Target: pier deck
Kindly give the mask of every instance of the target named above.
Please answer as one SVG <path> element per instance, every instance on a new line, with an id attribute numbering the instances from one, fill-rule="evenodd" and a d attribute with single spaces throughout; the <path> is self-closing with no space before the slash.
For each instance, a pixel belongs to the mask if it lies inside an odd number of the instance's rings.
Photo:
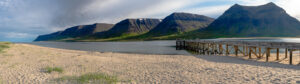
<path id="1" fill-rule="evenodd" d="M 231 40 L 177 40 L 176 43 L 176 49 L 179 50 L 185 50 L 192 51 L 198 54 L 209 55 L 224 55 L 229 56 L 227 55 L 233 54 L 237 56 L 241 54 L 248 57 L 252 59 L 254 55 L 255 57 L 260 59 L 265 58 L 265 61 L 268 62 L 271 55 L 271 50 L 275 50 L 276 56 L 276 60 L 280 60 L 280 55 L 278 54 L 283 51 L 285 55 L 283 59 L 289 59 L 289 64 L 292 65 L 295 58 L 293 58 L 293 52 L 298 51 L 300 50 L 300 43 L 284 42 L 261 41 L 251 41 Z"/>

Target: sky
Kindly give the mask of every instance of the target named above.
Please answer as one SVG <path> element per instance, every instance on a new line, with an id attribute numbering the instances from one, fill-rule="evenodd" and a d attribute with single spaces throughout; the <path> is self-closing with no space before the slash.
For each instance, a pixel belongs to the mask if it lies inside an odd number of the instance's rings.
<path id="1" fill-rule="evenodd" d="M 123 19 L 130 18 L 157 18 L 162 19 L 170 14 L 174 12 L 184 12 L 204 15 L 215 18 L 219 17 L 225 11 L 233 5 L 237 4 L 249 6 L 253 6 L 262 5 L 267 3 L 272 2 L 283 8 L 292 16 L 300 20 L 300 0 L 0 0 L 0 41 L 25 42 L 31 42 L 39 35 L 51 33 L 57 31 L 63 30 L 69 27 L 79 25 L 83 25 L 97 23 L 116 23 Z"/>

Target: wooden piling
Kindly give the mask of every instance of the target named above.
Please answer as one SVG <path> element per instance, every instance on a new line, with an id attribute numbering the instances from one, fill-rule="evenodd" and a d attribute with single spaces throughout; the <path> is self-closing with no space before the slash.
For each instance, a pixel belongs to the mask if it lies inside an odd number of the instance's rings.
<path id="1" fill-rule="evenodd" d="M 266 51 L 266 62 L 270 61 L 269 60 L 270 54 L 270 48 L 267 48 Z"/>
<path id="2" fill-rule="evenodd" d="M 229 54 L 229 46 L 230 45 L 226 44 L 226 56 L 230 55 Z"/>
<path id="3" fill-rule="evenodd" d="M 289 60 L 291 66 L 293 64 L 292 61 L 293 63 L 292 57 L 293 59 L 293 50 L 290 50 L 290 62 Z"/>
<path id="4" fill-rule="evenodd" d="M 261 49 L 261 47 L 259 47 L 259 58 L 262 58 Z"/>
<path id="5" fill-rule="evenodd" d="M 251 55 L 253 54 L 251 54 L 253 51 L 251 47 L 249 47 L 249 51 L 250 49 L 248 56 L 249 54 L 249 59 L 252 59 Z"/>
<path id="6" fill-rule="evenodd" d="M 286 47 L 285 52 L 285 58 L 288 58 L 288 49 Z"/>
<path id="7" fill-rule="evenodd" d="M 235 55 L 238 56 L 238 46 L 235 45 L 234 47 L 235 51 Z"/>
<path id="8" fill-rule="evenodd" d="M 277 55 L 276 53 L 276 60 L 279 60 L 279 51 L 280 53 L 279 48 L 277 48 L 276 51 Z"/>
<path id="9" fill-rule="evenodd" d="M 246 46 L 246 56 L 248 56 L 249 51 L 248 50 L 248 46 Z"/>
<path id="10" fill-rule="evenodd" d="M 219 44 L 219 55 L 222 55 L 223 53 L 223 45 L 221 44 Z"/>

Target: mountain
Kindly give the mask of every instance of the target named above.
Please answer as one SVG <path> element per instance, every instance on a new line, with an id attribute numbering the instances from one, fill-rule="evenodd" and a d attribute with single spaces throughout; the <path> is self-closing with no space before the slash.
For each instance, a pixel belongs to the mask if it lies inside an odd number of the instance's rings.
<path id="1" fill-rule="evenodd" d="M 34 40 L 37 41 L 46 41 L 57 40 L 61 40 L 69 38 L 75 38 L 89 36 L 99 32 L 103 32 L 108 30 L 112 28 L 113 26 L 113 24 L 99 23 L 95 23 L 97 24 L 87 25 L 82 25 L 69 28 L 63 31 L 61 31 L 45 35 L 41 35 L 37 37 L 38 38 Z"/>
<path id="2" fill-rule="evenodd" d="M 96 34 L 96 37 L 101 38 L 118 37 L 118 36 L 127 35 L 136 35 L 145 33 L 152 29 L 158 24 L 162 21 L 159 19 L 150 19 L 146 18 L 144 19 L 126 19 L 118 23 L 112 28 L 109 30 L 105 32 L 101 32 Z"/>
<path id="3" fill-rule="evenodd" d="M 201 29 L 207 27 L 210 23 L 214 21 L 214 19 L 206 16 L 194 14 L 186 13 L 174 13 L 168 16 L 164 19 L 163 19 L 161 23 L 159 24 L 152 30 L 147 34 L 151 35 L 155 35 L 158 36 L 172 34 L 176 33 L 192 31 L 192 30 Z"/>
<path id="4" fill-rule="evenodd" d="M 281 36 L 279 37 L 288 36 L 296 36 L 300 35 L 300 22 L 296 19 L 287 14 L 286 11 L 275 4 L 271 2 L 267 4 L 259 6 L 243 6 L 236 4 L 229 9 L 222 15 L 218 18 L 205 29 L 204 32 L 208 32 L 211 34 L 215 34 L 217 38 L 219 36 L 236 37 L 254 37 L 269 36 L 274 37 Z"/>

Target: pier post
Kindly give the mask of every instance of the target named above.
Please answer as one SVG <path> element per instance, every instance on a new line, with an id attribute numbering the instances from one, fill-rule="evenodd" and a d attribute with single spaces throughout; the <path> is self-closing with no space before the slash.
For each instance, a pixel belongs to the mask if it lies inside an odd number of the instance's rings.
<path id="1" fill-rule="evenodd" d="M 285 52 L 285 58 L 288 58 L 288 49 L 286 47 Z"/>
<path id="2" fill-rule="evenodd" d="M 270 61 L 269 60 L 270 54 L 270 48 L 265 49 L 267 50 L 266 53 L 266 62 Z"/>
<path id="3" fill-rule="evenodd" d="M 246 46 L 246 56 L 248 56 L 249 50 L 248 51 L 248 46 Z"/>
<path id="4" fill-rule="evenodd" d="M 182 41 L 183 45 L 183 49 L 186 49 L 186 42 L 184 41 Z"/>
<path id="5" fill-rule="evenodd" d="M 219 44 L 219 55 L 222 55 L 223 53 L 223 48 L 222 44 Z"/>
<path id="6" fill-rule="evenodd" d="M 238 46 L 235 45 L 234 47 L 235 49 L 235 55 L 238 56 Z"/>
<path id="7" fill-rule="evenodd" d="M 249 59 L 252 59 L 251 55 L 253 51 L 251 47 L 249 47 L 249 51 L 250 49 L 249 54 Z"/>
<path id="8" fill-rule="evenodd" d="M 228 49 L 229 45 L 227 43 L 226 45 L 226 56 L 230 55 L 229 54 L 229 47 Z"/>
<path id="9" fill-rule="evenodd" d="M 243 55 L 246 56 L 245 51 L 245 46 L 243 46 Z"/>
<path id="10" fill-rule="evenodd" d="M 205 43 L 202 43 L 202 54 L 205 55 Z"/>
<path id="11" fill-rule="evenodd" d="M 293 63 L 292 64 L 293 60 L 292 62 L 293 57 L 292 59 L 293 55 L 293 50 L 290 50 L 290 62 L 289 60 L 291 66 Z"/>
<path id="12" fill-rule="evenodd" d="M 276 60 L 279 60 L 279 48 L 277 48 L 276 53 L 277 53 L 276 56 Z"/>
<path id="13" fill-rule="evenodd" d="M 259 58 L 262 58 L 261 49 L 261 47 L 259 47 Z"/>

